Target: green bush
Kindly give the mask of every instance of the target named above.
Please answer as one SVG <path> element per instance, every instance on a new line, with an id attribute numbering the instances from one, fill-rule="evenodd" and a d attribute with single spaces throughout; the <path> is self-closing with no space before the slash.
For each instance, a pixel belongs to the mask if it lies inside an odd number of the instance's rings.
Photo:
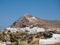
<path id="1" fill-rule="evenodd" d="M 50 33 L 45 33 L 43 34 L 45 38 L 51 38 L 52 36 L 52 34 Z"/>

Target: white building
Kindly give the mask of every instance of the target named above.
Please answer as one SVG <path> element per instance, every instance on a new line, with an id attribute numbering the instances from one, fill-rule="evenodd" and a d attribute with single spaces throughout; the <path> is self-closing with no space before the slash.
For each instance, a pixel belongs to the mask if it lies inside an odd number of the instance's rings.
<path id="1" fill-rule="evenodd" d="M 25 31 L 25 28 L 19 28 L 21 29 L 18 31 L 23 32 Z"/>
<path id="2" fill-rule="evenodd" d="M 4 42 L 0 42 L 0 45 L 6 45 L 6 43 Z"/>
<path id="3" fill-rule="evenodd" d="M 39 44 L 53 44 L 59 42 L 60 42 L 60 34 L 53 34 L 53 37 L 49 39 L 41 39 L 39 40 Z"/>
<path id="4" fill-rule="evenodd" d="M 4 42 L 9 45 L 12 44 L 10 41 L 6 41 L 8 42 Z"/>
<path id="5" fill-rule="evenodd" d="M 38 27 L 37 32 L 45 32 L 45 29 L 43 28 L 39 28 Z"/>
<path id="6" fill-rule="evenodd" d="M 60 33 L 60 29 L 59 27 L 56 31 Z"/>
<path id="7" fill-rule="evenodd" d="M 8 44 L 9 45 L 13 43 L 10 42 L 0 42 L 0 45 L 7 45 Z"/>
<path id="8" fill-rule="evenodd" d="M 20 28 L 13 28 L 9 27 L 5 29 L 10 30 L 10 32 L 16 32 L 20 30 Z"/>

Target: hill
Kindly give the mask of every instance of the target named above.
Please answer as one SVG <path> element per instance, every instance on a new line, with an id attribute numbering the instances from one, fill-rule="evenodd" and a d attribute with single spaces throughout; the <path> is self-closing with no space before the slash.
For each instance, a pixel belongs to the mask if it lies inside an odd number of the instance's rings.
<path id="1" fill-rule="evenodd" d="M 34 25 L 45 28 L 60 28 L 60 21 L 56 20 L 46 20 L 35 17 L 29 14 L 26 14 L 20 18 L 11 25 L 10 27 L 27 27 L 28 25 L 28 27 L 32 25 Z"/>

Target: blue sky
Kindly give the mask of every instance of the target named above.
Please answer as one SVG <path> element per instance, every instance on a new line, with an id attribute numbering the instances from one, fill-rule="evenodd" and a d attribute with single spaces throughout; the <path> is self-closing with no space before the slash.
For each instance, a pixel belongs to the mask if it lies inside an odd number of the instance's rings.
<path id="1" fill-rule="evenodd" d="M 10 25 L 15 21 L 26 13 L 28 13 L 39 18 L 51 20 L 60 20 L 60 0 L 0 0 L 0 29 L 3 29 Z"/>

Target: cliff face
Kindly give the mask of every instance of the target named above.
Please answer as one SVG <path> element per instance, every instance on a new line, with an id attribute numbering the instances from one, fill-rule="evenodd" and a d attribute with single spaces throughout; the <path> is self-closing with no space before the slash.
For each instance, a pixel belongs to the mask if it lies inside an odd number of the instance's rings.
<path id="1" fill-rule="evenodd" d="M 11 25 L 10 27 L 25 27 L 33 25 L 36 25 L 40 27 L 47 28 L 60 28 L 60 21 L 48 20 L 39 19 L 39 18 L 31 16 L 30 14 L 26 14 L 20 18 Z"/>

